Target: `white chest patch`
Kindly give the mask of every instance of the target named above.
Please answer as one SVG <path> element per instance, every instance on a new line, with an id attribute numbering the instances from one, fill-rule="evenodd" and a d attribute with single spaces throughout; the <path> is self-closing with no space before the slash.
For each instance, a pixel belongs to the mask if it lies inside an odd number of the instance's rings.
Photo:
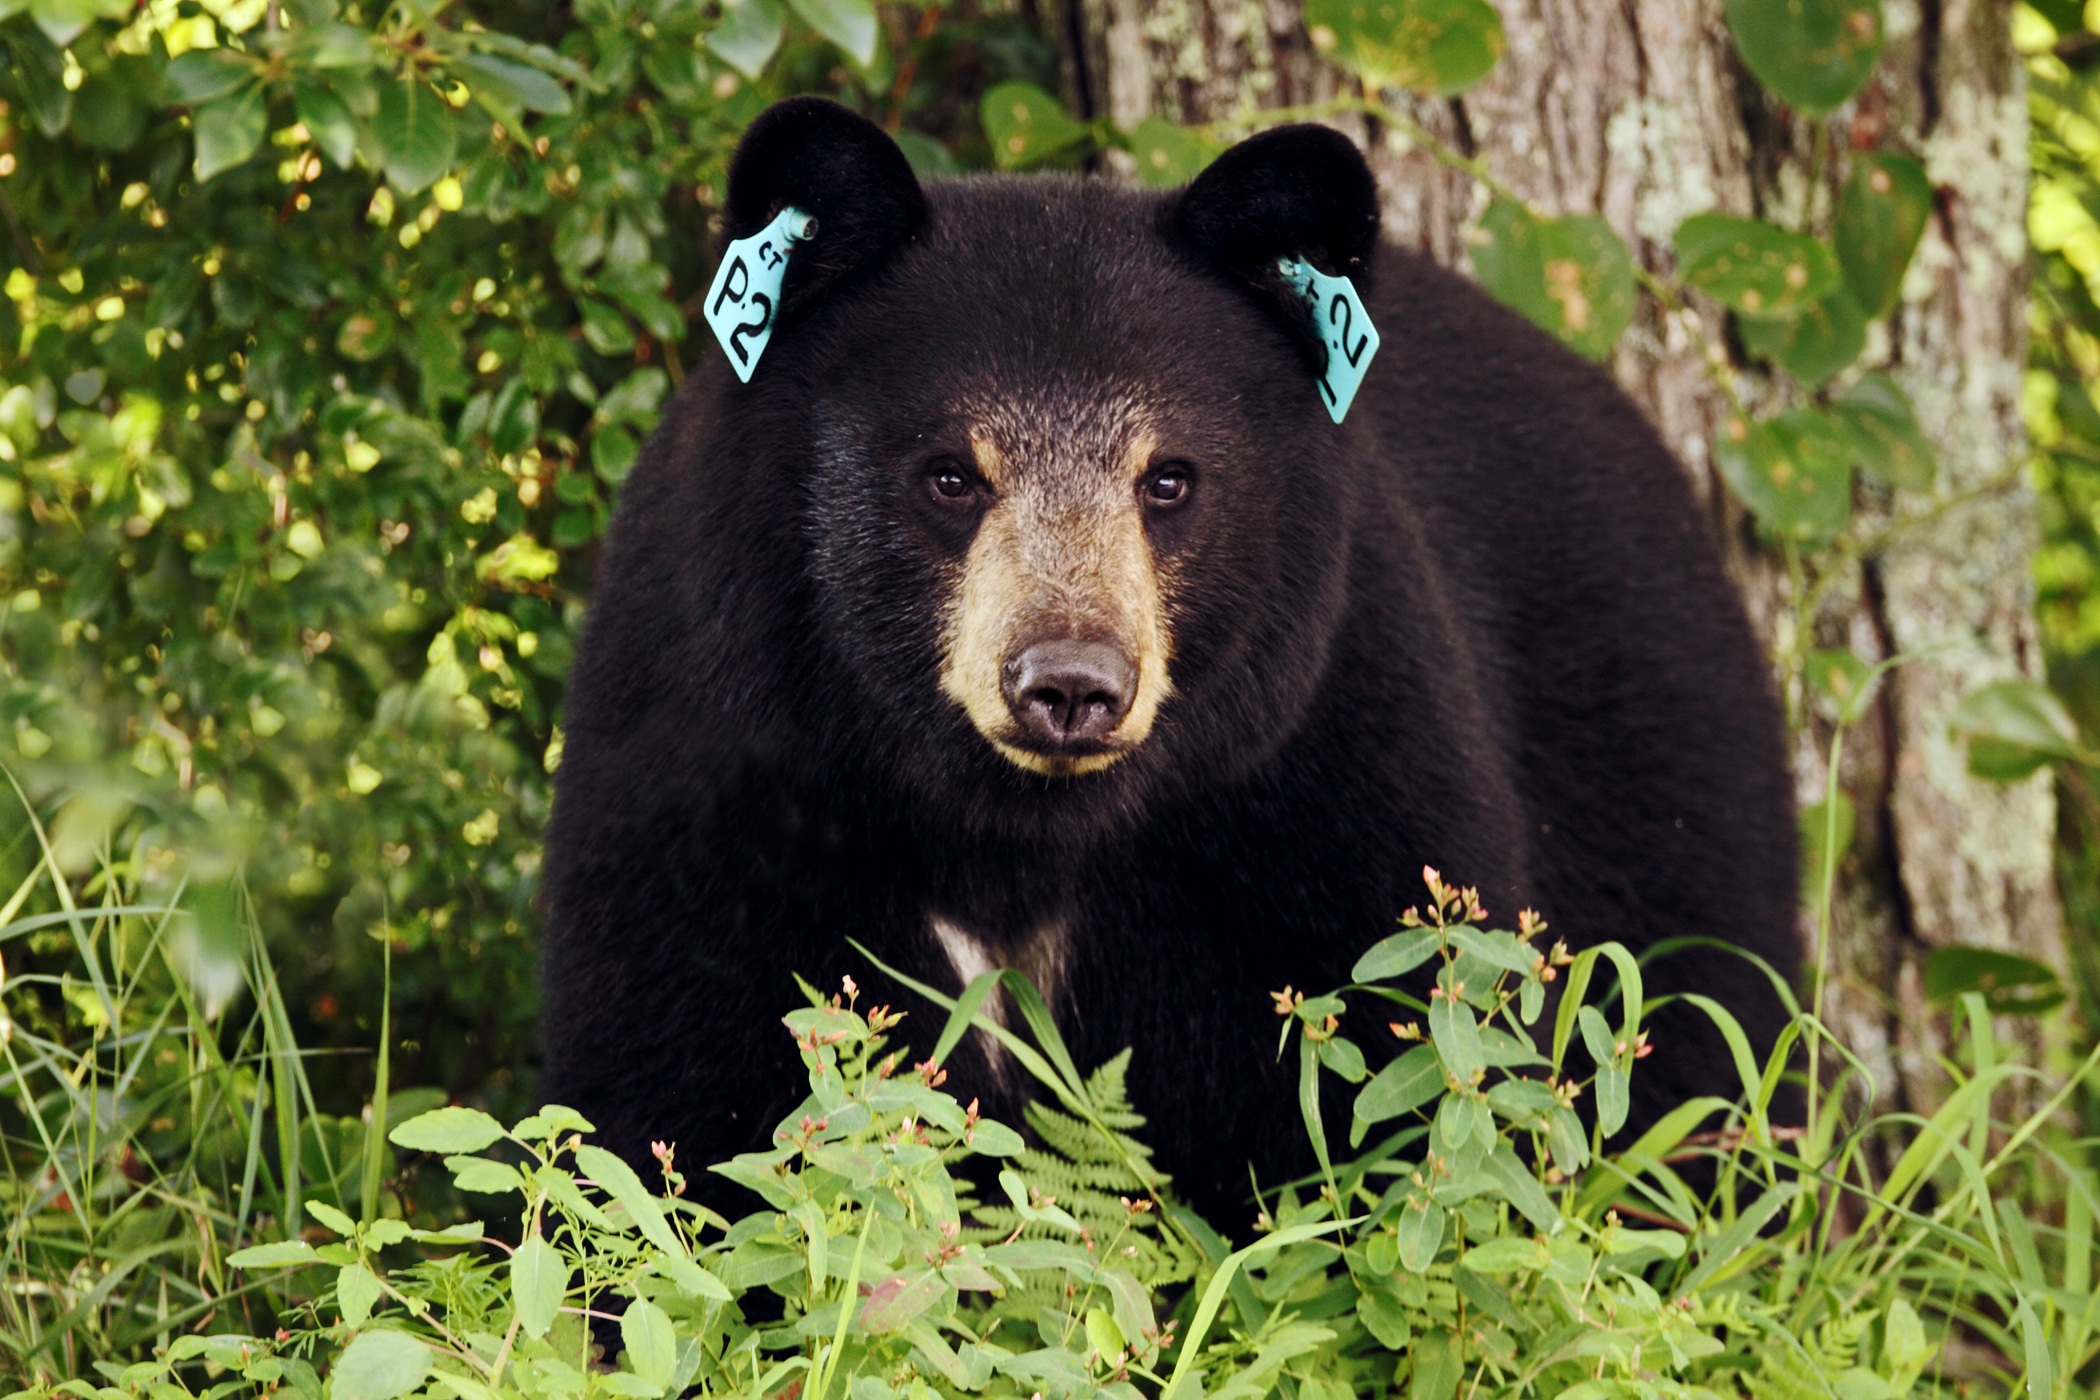
<path id="1" fill-rule="evenodd" d="M 958 925 L 940 916 L 932 916 L 931 928 L 946 954 L 962 986 L 967 987 L 975 978 L 1004 964 L 994 962 L 990 949 L 972 934 Z M 1001 1024 L 1005 1025 L 1004 1004 L 1000 998 L 991 997 L 984 1004 L 986 1013 Z"/>
<path id="2" fill-rule="evenodd" d="M 942 914 L 929 914 L 929 926 L 957 975 L 959 992 L 978 976 L 998 968 L 1014 968 L 1027 976 L 1048 1003 L 1053 1005 L 1069 943 L 1068 929 L 1063 919 L 1053 919 L 1040 926 L 1014 947 L 996 947 Z M 995 1075 L 1003 1081 L 1008 1073 L 1008 1057 L 995 1038 L 979 1031 L 979 1039 Z M 1012 1025 L 1004 992 L 996 992 L 983 1001 L 980 1012 L 1003 1028 Z"/>

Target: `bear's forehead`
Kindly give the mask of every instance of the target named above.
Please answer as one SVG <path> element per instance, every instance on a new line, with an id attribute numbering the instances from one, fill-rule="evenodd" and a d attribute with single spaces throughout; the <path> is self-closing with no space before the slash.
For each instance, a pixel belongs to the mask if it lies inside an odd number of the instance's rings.
<path id="1" fill-rule="evenodd" d="M 927 227 L 895 257 L 891 289 L 942 323 L 959 342 L 973 341 L 973 352 L 1063 358 L 1075 368 L 1141 330 L 1156 334 L 1170 320 L 1189 316 L 1189 294 L 1202 282 L 1168 243 L 1162 231 L 1160 197 L 1069 178 L 980 177 L 931 185 Z"/>
<path id="2" fill-rule="evenodd" d="M 915 426 L 933 419 L 983 435 L 1013 457 L 1124 456 L 1132 440 L 1156 433 L 1174 405 L 1195 395 L 1205 376 L 1191 372 L 1222 343 L 1243 342 L 1263 329 L 1244 299 L 1194 270 L 1163 235 L 1163 197 L 1067 177 L 977 177 L 928 184 L 929 224 L 896 257 L 853 319 L 857 345 L 841 357 L 840 368 L 864 405 L 870 397 Z"/>

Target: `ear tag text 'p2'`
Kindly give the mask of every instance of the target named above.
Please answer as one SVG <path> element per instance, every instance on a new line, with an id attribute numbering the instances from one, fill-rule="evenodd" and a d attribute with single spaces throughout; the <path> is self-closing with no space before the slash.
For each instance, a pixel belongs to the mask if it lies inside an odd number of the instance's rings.
<path id="1" fill-rule="evenodd" d="M 1380 344 L 1379 336 L 1349 277 L 1325 275 L 1300 258 L 1279 260 L 1280 275 L 1313 307 L 1316 329 L 1328 351 L 1324 376 L 1318 385 L 1333 422 L 1341 424 Z"/>
<path id="2" fill-rule="evenodd" d="M 769 341 L 776 315 L 788 257 L 793 244 L 815 236 L 817 219 L 793 207 L 786 207 L 760 233 L 729 243 L 707 294 L 704 316 L 725 350 L 740 382 L 748 383 Z"/>

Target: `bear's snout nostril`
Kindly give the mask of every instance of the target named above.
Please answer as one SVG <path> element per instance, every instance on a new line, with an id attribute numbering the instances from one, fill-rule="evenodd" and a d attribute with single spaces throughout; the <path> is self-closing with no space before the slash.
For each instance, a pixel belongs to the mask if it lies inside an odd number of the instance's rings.
<path id="1" fill-rule="evenodd" d="M 1113 732 L 1130 710 L 1137 687 L 1136 667 L 1118 646 L 1100 642 L 1062 639 L 1031 644 L 1011 659 L 1004 669 L 1006 700 L 1030 747 L 1066 752 L 1095 748 Z"/>

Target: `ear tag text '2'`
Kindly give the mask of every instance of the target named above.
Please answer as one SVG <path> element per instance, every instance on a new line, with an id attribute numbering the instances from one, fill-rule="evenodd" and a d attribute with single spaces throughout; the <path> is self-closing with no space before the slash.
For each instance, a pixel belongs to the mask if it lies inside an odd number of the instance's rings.
<path id="1" fill-rule="evenodd" d="M 1341 424 L 1380 344 L 1379 336 L 1349 277 L 1326 275 L 1301 259 L 1284 259 L 1279 262 L 1280 275 L 1313 307 L 1316 329 L 1327 350 L 1326 371 L 1318 385 L 1333 422 Z"/>
<path id="2" fill-rule="evenodd" d="M 740 382 L 748 383 L 772 333 L 791 245 L 815 236 L 817 219 L 793 207 L 785 207 L 760 233 L 729 243 L 709 290 L 704 315 L 722 345 Z"/>

